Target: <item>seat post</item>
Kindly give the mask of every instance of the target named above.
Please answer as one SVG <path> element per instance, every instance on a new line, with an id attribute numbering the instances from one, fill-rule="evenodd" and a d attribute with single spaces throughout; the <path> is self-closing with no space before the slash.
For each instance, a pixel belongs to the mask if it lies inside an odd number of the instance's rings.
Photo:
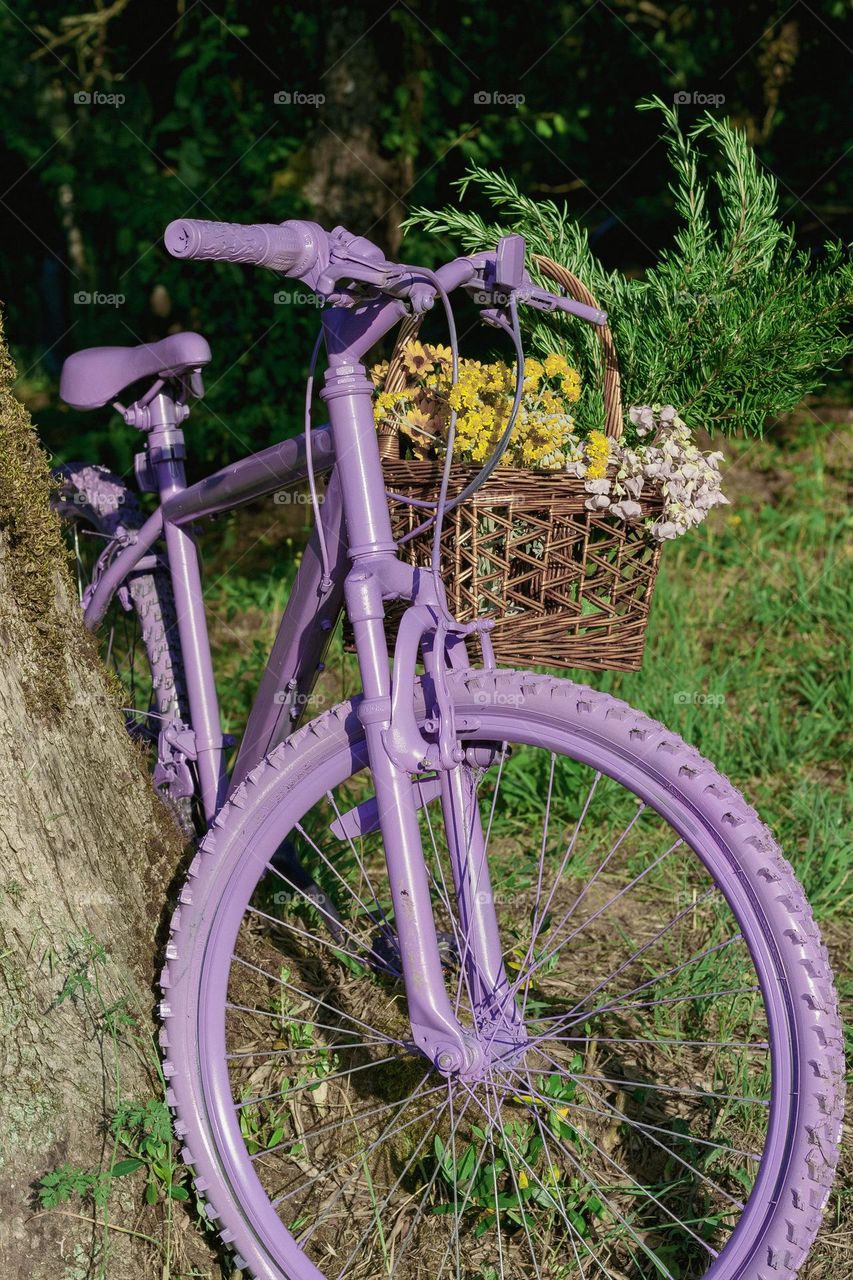
<path id="1" fill-rule="evenodd" d="M 223 736 L 205 614 L 199 552 L 191 532 L 164 520 L 164 534 L 176 606 L 179 637 L 183 659 L 200 792 L 205 818 L 210 822 L 224 800 L 226 785 Z M 190 413 L 187 405 L 163 389 L 145 405 L 148 424 L 147 447 L 148 467 L 163 502 L 186 488 L 184 460 L 186 452 L 182 423 Z"/>

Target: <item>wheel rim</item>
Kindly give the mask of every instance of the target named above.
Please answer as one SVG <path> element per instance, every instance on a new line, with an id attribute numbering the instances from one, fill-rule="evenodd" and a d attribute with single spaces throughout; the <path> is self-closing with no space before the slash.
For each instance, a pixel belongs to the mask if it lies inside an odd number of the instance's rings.
<path id="1" fill-rule="evenodd" d="M 783 1000 L 779 986 L 771 980 L 776 963 L 768 931 L 762 929 L 756 904 L 744 885 L 732 876 L 716 893 L 733 911 L 746 941 L 711 940 L 698 959 L 709 963 L 718 954 L 731 957 L 735 949 L 746 951 L 754 966 L 755 987 L 765 1002 L 770 1049 L 772 1092 L 761 1102 L 773 1102 L 761 1109 L 768 1118 L 761 1147 L 728 1148 L 728 1163 L 735 1154 L 758 1171 L 747 1199 L 746 1187 L 741 1198 L 746 1204 L 730 1237 L 726 1236 L 726 1248 L 716 1259 L 713 1251 L 720 1248 L 720 1233 L 707 1232 L 708 1211 L 701 1223 L 684 1220 L 669 1207 L 673 1202 L 655 1182 L 635 1178 L 632 1193 L 626 1197 L 624 1185 L 618 1194 L 602 1184 L 601 1171 L 632 1177 L 632 1170 L 624 1167 L 622 1147 L 614 1146 L 609 1151 L 591 1124 L 578 1141 L 578 1133 L 588 1112 L 605 1113 L 611 1126 L 641 1134 L 646 1150 L 668 1148 L 670 1166 L 676 1168 L 682 1178 L 704 1186 L 707 1178 L 701 1177 L 709 1165 L 707 1157 L 717 1145 L 716 1132 L 690 1128 L 696 1117 L 689 1108 L 694 1104 L 689 1084 L 657 1083 L 640 1075 L 632 1079 L 630 1072 L 578 1070 L 565 1062 L 568 1049 L 574 1057 L 593 1042 L 605 1063 L 613 1061 L 614 1052 L 629 1050 L 629 1036 L 604 1036 L 581 1029 L 590 1017 L 589 1011 L 583 1024 L 576 1016 L 580 1009 L 590 1010 L 584 998 L 575 1001 L 575 1007 L 561 1012 L 566 1031 L 558 1038 L 550 1033 L 537 1049 L 536 1069 L 530 1063 L 514 1076 L 507 1076 L 480 1097 L 444 1088 L 447 1117 L 451 1120 L 446 1136 L 455 1135 L 444 1144 L 441 1156 L 433 1143 L 432 1172 L 429 1172 L 430 1162 L 424 1155 L 422 1175 L 415 1171 L 426 1187 L 422 1222 L 428 1217 L 434 1234 L 442 1219 L 462 1210 L 463 1227 L 455 1241 L 450 1242 L 455 1254 L 430 1259 L 430 1267 L 422 1272 L 415 1265 L 410 1242 L 402 1249 L 406 1267 L 414 1266 L 413 1274 L 464 1276 L 480 1274 L 469 1267 L 469 1255 L 476 1260 L 476 1248 L 463 1251 L 460 1238 L 472 1232 L 476 1241 L 488 1199 L 478 1169 L 474 1177 L 460 1178 L 460 1127 L 471 1107 L 480 1116 L 479 1129 L 487 1134 L 494 1129 L 498 1111 L 506 1117 L 509 1092 L 513 1107 L 520 1098 L 522 1111 L 527 1113 L 527 1124 L 534 1127 L 532 1146 L 528 1135 L 523 1139 L 527 1146 L 522 1149 L 522 1138 L 518 1134 L 503 1146 L 503 1155 L 512 1157 L 500 1174 L 505 1188 L 509 1179 L 510 1191 L 495 1187 L 495 1226 L 487 1235 L 492 1236 L 494 1276 L 513 1275 L 613 1276 L 616 1279 L 672 1274 L 730 1278 L 741 1274 L 743 1266 L 754 1254 L 773 1200 L 773 1186 L 782 1180 L 786 1168 L 786 1140 L 790 1127 L 789 1100 L 792 1093 L 791 1012 Z M 253 840 L 252 867 L 246 862 L 236 870 L 228 889 L 220 899 L 214 928 L 210 931 L 201 984 L 201 998 L 199 1003 L 199 1066 L 204 1090 L 204 1098 L 226 1179 L 249 1215 L 257 1236 L 272 1257 L 284 1267 L 285 1274 L 302 1279 L 339 1273 L 337 1255 L 331 1268 L 321 1269 L 331 1259 L 321 1251 L 330 1243 L 296 1217 L 295 1232 L 308 1232 L 307 1259 L 284 1230 L 270 1200 L 278 1197 L 268 1184 L 266 1191 L 259 1175 L 269 1184 L 268 1151 L 261 1149 L 259 1158 L 252 1159 L 239 1125 L 253 1107 L 261 1111 L 277 1094 L 265 1085 L 261 1091 L 238 1097 L 236 1111 L 232 1102 L 234 1075 L 225 1053 L 234 1052 L 233 1029 L 228 1020 L 241 1011 L 223 1012 L 222 992 L 228 989 L 230 958 L 257 875 L 258 862 L 270 859 L 281 837 L 280 814 L 272 814 Z M 644 802 L 639 814 L 628 824 L 628 832 L 636 832 L 643 814 L 655 814 L 656 807 L 672 807 L 671 795 L 663 780 L 648 772 L 641 772 L 635 763 L 625 758 L 621 762 L 612 746 L 555 729 L 552 735 L 578 762 L 592 771 L 595 791 L 600 791 L 602 780 L 629 787 Z M 337 1027 L 338 1057 L 333 1070 L 325 1072 L 326 1088 L 343 1088 L 338 1082 L 345 1076 L 350 1086 L 360 1077 L 362 1082 L 389 1065 L 381 1059 L 393 1056 L 387 1043 L 388 1031 L 371 1024 L 370 1020 L 351 1016 L 347 1035 L 340 1033 L 341 1024 L 329 1012 L 330 1000 L 314 1007 L 314 1012 L 305 1014 L 305 1020 L 320 1029 L 323 1022 Z M 621 1002 L 633 995 L 633 1004 L 656 1014 L 664 1009 L 664 998 L 656 1003 L 648 976 L 629 978 L 643 959 L 647 966 L 662 937 L 671 940 L 675 926 L 663 927 L 675 918 L 684 933 L 687 921 L 700 918 L 708 902 L 693 888 L 690 902 L 680 906 L 631 953 L 625 956 L 616 976 L 624 978 Z M 718 840 L 712 840 L 699 815 L 682 803 L 678 814 L 669 812 L 668 820 L 678 839 L 677 848 L 685 847 L 685 836 L 706 865 L 725 860 Z M 563 1230 L 564 1270 L 549 1272 L 536 1258 L 536 1248 L 529 1238 L 542 1230 L 542 1219 L 557 1217 Z M 525 744 L 521 723 L 511 716 L 485 715 L 483 728 L 471 740 L 508 740 Z M 678 1044 L 669 1046 L 661 1039 L 651 1042 L 664 1057 L 690 1049 L 695 1060 L 699 1050 L 722 1057 L 737 1046 L 730 1038 L 722 1042 L 692 1042 L 687 1035 L 678 1038 Z M 644 883 L 654 884 L 655 867 L 642 868 L 624 881 L 630 887 L 614 898 L 613 893 L 582 920 L 592 917 L 603 924 L 615 905 Z M 726 1108 L 743 1107 L 754 1100 L 750 1090 L 738 1094 L 719 1088 L 701 1090 L 701 1108 L 717 1111 L 717 1120 Z M 612 866 L 620 848 L 624 854 L 627 836 L 618 843 L 615 851 L 608 845 L 608 855 L 585 880 L 587 887 L 580 899 L 593 906 L 593 887 L 607 885 L 607 868 Z M 542 993 L 534 990 L 541 970 L 547 969 L 547 951 L 533 949 L 533 962 L 537 965 L 531 974 L 530 965 L 519 971 L 523 1001 L 531 1003 L 531 991 L 539 1001 Z M 667 1256 L 674 1256 L 667 1243 L 659 1243 L 664 1234 L 661 1224 L 672 1232 L 678 1228 L 682 1253 L 688 1243 L 696 1258 L 679 1271 L 669 1268 Z M 369 1264 L 376 1272 L 364 1271 L 364 1274 L 381 1274 L 389 1241 L 381 1239 L 394 1230 L 393 1212 L 387 1229 L 380 1222 L 370 1243 Z M 533 901 L 535 908 L 530 917 L 543 919 L 554 904 L 566 915 L 566 905 L 552 897 L 548 903 L 548 880 L 541 876 Z M 734 981 L 721 987 L 692 992 L 690 998 L 705 1004 L 745 995 Z M 658 1230 L 648 1247 L 647 1215 L 642 1221 L 636 1217 L 636 1209 L 626 1211 L 626 1198 L 636 1203 L 642 1197 L 657 1213 Z M 563 1107 L 555 1107 L 547 1075 L 559 1073 L 574 1085 L 571 1097 L 558 1097 L 557 1100 L 567 1103 L 568 1115 L 558 1116 Z M 640 1085 L 644 1092 L 676 1103 L 664 1108 L 659 1124 L 648 1106 L 645 1111 L 636 1112 L 635 1102 Z M 483 1140 L 474 1160 L 482 1152 L 480 1167 L 490 1167 L 497 1185 L 500 1142 Z M 590 1239 L 601 1235 L 601 1217 L 610 1222 L 608 1253 L 592 1257 Z M 425 1102 L 440 1095 L 425 1091 L 436 1087 L 436 1076 L 429 1076 L 426 1063 L 421 1060 L 423 1080 L 417 1079 L 418 1097 Z M 285 1095 L 291 1105 L 299 1094 L 317 1094 L 312 1083 L 297 1079 L 295 1087 L 291 1084 Z M 608 983 L 600 981 L 615 975 L 608 970 L 588 982 L 588 997 L 606 991 Z M 436 1210 L 436 1186 L 448 1192 L 448 1206 L 440 1215 L 426 1210 Z M 359 1268 L 365 1260 L 357 1256 L 345 1259 L 349 1268 L 340 1273 L 354 1276 L 362 1274 Z M 294 1044 L 288 1044 L 280 1059 L 291 1071 L 297 1061 Z M 587 1189 L 580 1197 L 573 1186 L 570 1203 L 567 1176 L 570 1173 Z M 399 1121 L 408 1120 L 415 1134 L 419 1125 L 418 1113 L 400 1111 Z M 561 937 L 561 947 L 568 952 L 571 941 L 583 935 L 583 928 L 570 937 L 571 927 Z M 283 980 L 290 997 L 304 996 L 296 981 Z M 358 1163 L 356 1152 L 344 1153 L 348 1177 Z M 303 1193 L 289 1185 L 284 1188 L 287 1199 L 279 1199 L 279 1207 Z M 619 1253 L 618 1237 L 632 1241 L 627 1260 Z M 361 890 L 357 907 L 363 918 L 369 906 L 366 892 Z M 591 1198 L 605 1203 L 605 1214 L 597 1216 L 590 1204 Z M 342 946 L 360 937 L 348 923 Z M 542 727 L 527 732 L 527 746 L 533 747 Z M 517 1199 L 516 1221 L 513 1223 L 506 1197 Z M 684 1110 L 689 1114 L 686 1132 L 680 1132 L 672 1119 L 684 1121 Z M 304 834 L 308 847 L 323 853 L 310 832 Z M 336 948 L 333 940 L 325 939 L 321 950 L 332 955 Z M 543 1036 L 549 1014 L 544 1014 L 534 1029 Z M 550 1183 L 541 1171 L 556 1166 L 558 1175 Z M 256 1061 L 262 1055 L 244 1050 L 243 1061 Z M 293 937 L 293 928 L 309 933 L 306 920 L 288 930 Z M 594 1009 L 595 1019 L 601 1023 L 607 1007 Z M 500 1221 L 502 1211 L 508 1220 L 505 1240 Z M 540 1141 L 535 1163 L 526 1156 Z M 554 795 L 553 766 L 546 793 Z M 659 870 L 673 856 L 671 851 L 656 864 Z M 568 919 L 571 921 L 579 905 L 573 898 Z M 355 1056 L 369 1049 L 366 1065 Z M 718 1192 L 724 1191 L 731 1202 L 730 1180 Z M 752 1053 L 761 1046 L 750 1038 L 749 1051 Z M 436 876 L 436 898 L 441 901 L 441 887 Z M 384 1188 L 376 1203 L 381 1207 L 386 1197 Z M 578 807 L 589 817 L 591 805 Z M 394 1265 L 400 1265 L 400 1252 L 394 1254 Z M 368 1243 L 360 1241 L 362 1254 L 368 1249 Z M 579 836 L 574 839 L 573 852 L 577 853 Z M 425 809 L 424 824 L 428 825 L 429 808 Z M 706 1164 L 698 1166 L 696 1151 Z M 685 1140 L 683 1147 L 669 1139 Z M 456 1172 L 447 1178 L 447 1167 Z M 361 873 L 371 870 L 367 866 L 358 869 Z M 691 1154 L 685 1157 L 680 1152 L 689 1149 Z M 560 1117 L 565 1123 L 564 1129 L 557 1122 Z M 533 1209 L 544 1208 L 544 1213 L 535 1213 Z M 408 1166 L 403 1166 L 404 1182 Z M 328 1048 L 328 1037 L 321 1041 Z M 554 931 L 554 919 L 548 927 Z M 416 1149 L 413 1160 L 420 1158 Z"/>

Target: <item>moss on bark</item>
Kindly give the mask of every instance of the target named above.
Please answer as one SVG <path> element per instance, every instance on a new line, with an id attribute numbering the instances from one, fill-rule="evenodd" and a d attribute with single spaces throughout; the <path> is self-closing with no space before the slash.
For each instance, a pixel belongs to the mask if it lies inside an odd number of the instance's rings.
<path id="1" fill-rule="evenodd" d="M 40 443 L 27 410 L 12 393 L 17 371 L 6 344 L 2 313 L 0 313 L 0 529 L 5 545 L 6 573 L 13 597 L 10 603 L 26 626 L 27 647 L 22 687 L 30 712 L 41 717 L 58 717 L 68 704 L 69 689 L 65 674 L 65 661 L 76 632 L 65 627 L 54 604 L 58 577 L 63 578 L 69 594 L 73 591 L 66 548 L 63 543 L 58 515 L 50 508 L 53 486 L 48 457 Z M 0 625 L 5 633 L 9 631 L 8 607 L 0 600 Z"/>

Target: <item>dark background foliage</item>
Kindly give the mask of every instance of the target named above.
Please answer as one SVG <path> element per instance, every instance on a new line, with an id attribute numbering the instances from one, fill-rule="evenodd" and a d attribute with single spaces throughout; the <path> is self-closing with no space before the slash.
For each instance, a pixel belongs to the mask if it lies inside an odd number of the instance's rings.
<path id="1" fill-rule="evenodd" d="M 802 246 L 819 255 L 828 239 L 851 240 L 849 78 L 853 41 L 848 0 L 675 3 L 670 0 L 530 0 L 525 5 L 439 4 L 431 0 L 290 6 L 245 0 L 116 0 L 78 6 L 12 2 L 0 8 L 0 96 L 4 124 L 0 155 L 0 290 L 21 375 L 19 388 L 56 456 L 95 456 L 124 470 L 135 443 L 109 413 L 79 416 L 57 404 L 56 381 L 63 357 L 82 346 L 156 339 L 178 326 L 202 329 L 215 349 L 205 406 L 192 419 L 195 465 L 213 465 L 290 433 L 299 425 L 300 380 L 317 320 L 316 308 L 286 292 L 272 275 L 239 267 L 174 263 L 161 248 L 162 229 L 177 215 L 260 222 L 302 216 L 367 234 L 392 254 L 434 263 L 455 248 L 413 232 L 402 249 L 399 225 L 412 205 L 443 204 L 454 198 L 451 184 L 470 160 L 506 169 L 530 195 L 560 198 L 591 231 L 594 247 L 606 265 L 641 272 L 673 233 L 669 173 L 656 119 L 633 109 L 647 95 L 681 96 L 686 122 L 709 107 L 738 121 L 776 177 Z"/>

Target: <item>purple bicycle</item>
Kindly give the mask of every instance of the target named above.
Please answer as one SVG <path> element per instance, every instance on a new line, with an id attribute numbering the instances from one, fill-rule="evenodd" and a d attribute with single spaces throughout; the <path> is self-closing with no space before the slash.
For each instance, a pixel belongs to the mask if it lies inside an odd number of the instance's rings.
<path id="1" fill-rule="evenodd" d="M 180 803 L 193 799 L 208 826 L 179 897 L 162 978 L 162 1042 L 176 1129 L 209 1215 L 248 1273 L 265 1280 L 406 1276 L 471 1280 L 687 1280 L 783 1280 L 796 1274 L 816 1233 L 837 1158 L 842 1100 L 840 1032 L 829 961 L 799 884 L 757 814 L 695 749 L 626 704 L 565 679 L 495 668 L 486 621 L 461 625 L 448 611 L 438 557 L 444 513 L 472 494 L 498 461 L 511 431 L 463 494 L 449 496 L 448 473 L 422 520 L 435 536 L 432 569 L 407 566 L 394 543 L 364 357 L 405 316 L 444 307 L 457 376 L 451 290 L 465 289 L 516 349 L 516 414 L 524 373 L 518 308 L 560 308 L 599 324 L 603 314 L 532 286 L 518 236 L 434 271 L 390 263 L 369 241 L 304 222 L 249 226 L 179 220 L 165 232 L 173 256 L 259 264 L 300 281 L 326 302 L 305 402 L 309 419 L 314 365 L 325 341 L 328 423 L 186 486 L 182 425 L 211 352 L 198 334 L 178 334 L 150 346 L 85 350 L 66 362 L 61 393 L 75 407 L 104 405 L 144 378 L 149 389 L 121 414 L 145 435 L 136 478 L 160 503 L 147 519 L 119 481 L 98 467 L 64 467 L 61 501 L 89 570 L 80 591 L 87 627 L 98 628 L 113 605 L 139 625 L 147 675 L 128 724 L 157 745 L 156 784 Z M 210 654 L 193 522 L 308 478 L 317 517 L 229 779 Z M 352 626 L 363 693 L 306 724 L 299 722 L 342 608 Z M 391 601 L 406 606 L 390 654 L 384 615 Z M 327 476 L 322 505 L 315 477 Z"/>

